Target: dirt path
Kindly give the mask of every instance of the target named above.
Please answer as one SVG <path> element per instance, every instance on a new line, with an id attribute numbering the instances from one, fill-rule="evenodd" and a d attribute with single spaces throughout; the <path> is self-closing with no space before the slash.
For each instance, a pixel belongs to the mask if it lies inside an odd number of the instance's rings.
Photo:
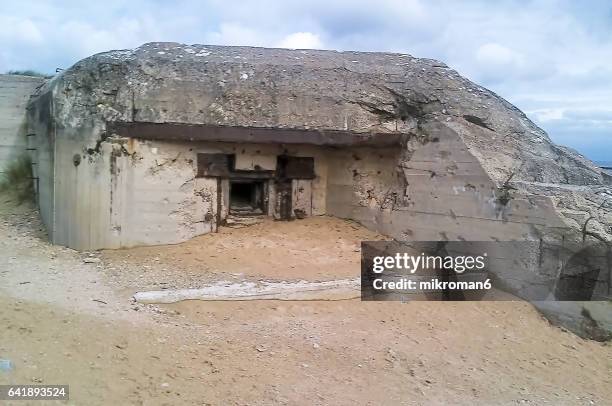
<path id="1" fill-rule="evenodd" d="M 609 404 L 612 397 L 612 346 L 582 340 L 547 323 L 529 304 L 517 302 L 462 303 L 363 303 L 359 301 L 321 302 L 186 302 L 165 306 L 136 306 L 129 298 L 136 289 L 160 284 L 195 284 L 241 272 L 236 278 L 272 278 L 280 276 L 277 266 L 244 269 L 245 247 L 232 245 L 234 238 L 246 240 L 249 233 L 259 233 L 290 261 L 306 243 L 283 231 L 284 224 L 274 223 L 197 240 L 226 245 L 222 259 L 206 261 L 206 267 L 224 270 L 217 275 L 173 260 L 172 255 L 199 247 L 195 240 L 183 246 L 132 249 L 94 255 L 102 258 L 101 263 L 83 264 L 84 254 L 49 245 L 41 238 L 40 225 L 34 212 L 2 208 L 0 217 L 0 357 L 13 360 L 17 368 L 10 374 L 0 373 L 1 382 L 71 384 L 71 404 L 104 405 L 245 405 L 295 404 L 304 405 L 403 404 L 572 405 Z M 335 237 L 324 241 L 330 253 L 340 250 L 334 258 L 359 259 L 352 238 L 367 231 L 349 223 L 324 219 L 339 224 L 342 243 L 331 249 Z M 298 227 L 310 228 L 310 244 L 317 242 L 317 231 L 332 237 L 335 229 L 295 222 Z M 343 268 L 314 261 L 323 276 L 350 271 Z M 165 279 L 184 271 L 187 276 L 160 280 L 164 267 L 173 268 Z M 357 234 L 348 237 L 343 227 L 350 227 Z M 138 262 L 156 253 L 150 261 L 141 266 Z M 205 260 L 206 249 L 197 255 Z M 290 275 L 300 278 L 299 269 Z M 305 253 L 300 263 L 310 258 Z"/>

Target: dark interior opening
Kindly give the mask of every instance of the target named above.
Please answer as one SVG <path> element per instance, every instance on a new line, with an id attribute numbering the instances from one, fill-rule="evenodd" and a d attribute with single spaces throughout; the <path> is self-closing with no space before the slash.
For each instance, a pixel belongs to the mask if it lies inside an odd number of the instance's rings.
<path id="1" fill-rule="evenodd" d="M 258 214 L 263 214 L 263 182 L 259 181 L 230 181 L 230 213 L 235 214 L 251 215 Z"/>

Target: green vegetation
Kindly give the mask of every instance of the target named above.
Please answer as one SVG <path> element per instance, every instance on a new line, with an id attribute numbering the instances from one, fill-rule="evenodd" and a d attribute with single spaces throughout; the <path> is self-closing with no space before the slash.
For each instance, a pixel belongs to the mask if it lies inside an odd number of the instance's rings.
<path id="1" fill-rule="evenodd" d="M 32 171 L 31 158 L 27 155 L 23 155 L 11 162 L 4 168 L 4 172 L 0 173 L 0 192 L 14 195 L 19 204 L 27 201 L 32 202 L 35 196 L 34 187 L 32 176 Z"/>
<path id="2" fill-rule="evenodd" d="M 54 75 L 50 75 L 39 72 L 32 70 L 10 70 L 6 73 L 9 74 L 14 75 L 31 76 L 47 78 L 50 78 Z"/>

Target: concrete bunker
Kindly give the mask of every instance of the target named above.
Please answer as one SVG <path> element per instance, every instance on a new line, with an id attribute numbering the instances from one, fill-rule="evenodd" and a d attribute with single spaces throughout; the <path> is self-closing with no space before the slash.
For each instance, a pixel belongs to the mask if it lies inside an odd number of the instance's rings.
<path id="1" fill-rule="evenodd" d="M 547 238 L 581 244 L 585 238 L 612 241 L 609 200 L 612 179 L 591 163 L 576 154 L 553 144 L 544 132 L 507 101 L 464 78 L 443 63 L 402 54 L 278 49 L 151 43 L 132 50 L 106 52 L 86 58 L 47 82 L 32 98 L 28 106 L 28 150 L 32 151 L 41 217 L 53 242 L 79 250 L 179 243 L 198 235 L 215 231 L 232 217 L 268 216 L 286 220 L 321 214 L 357 221 L 372 230 L 400 240 L 536 240 Z"/>
<path id="2" fill-rule="evenodd" d="M 151 43 L 132 50 L 112 51 L 94 55 L 61 72 L 34 93 L 27 108 L 28 150 L 32 152 L 40 213 L 52 242 L 81 250 L 179 243 L 205 233 L 214 232 L 234 217 L 270 216 L 282 220 L 327 214 L 359 222 L 365 227 L 398 240 L 435 241 L 556 241 L 578 249 L 594 241 L 612 242 L 612 177 L 577 153 L 552 143 L 547 134 L 507 101 L 464 78 L 443 63 L 404 54 L 275 49 L 158 43 Z M 537 274 L 538 287 L 546 291 L 560 279 L 557 270 L 551 274 Z M 520 297 L 525 289 L 510 268 L 503 277 Z M 610 280 L 598 277 L 609 299 Z"/>

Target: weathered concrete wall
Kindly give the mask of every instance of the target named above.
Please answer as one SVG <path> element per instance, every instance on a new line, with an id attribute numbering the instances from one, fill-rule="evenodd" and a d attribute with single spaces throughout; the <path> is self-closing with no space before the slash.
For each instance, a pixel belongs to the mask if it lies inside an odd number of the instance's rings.
<path id="1" fill-rule="evenodd" d="M 51 93 L 46 94 L 37 98 L 35 103 L 30 104 L 27 114 L 27 132 L 34 135 L 27 137 L 28 147 L 33 149 L 30 152 L 34 165 L 32 165 L 33 177 L 37 180 L 35 184 L 38 203 L 42 220 L 46 227 L 51 240 L 53 243 L 53 222 L 54 216 L 53 212 L 55 203 L 54 184 L 55 127 L 52 114 L 53 106 L 53 98 Z"/>
<path id="2" fill-rule="evenodd" d="M 545 232 L 550 234 L 552 229 L 561 234 L 569 229 L 556 211 L 550 199 L 539 196 L 506 195 L 486 173 L 477 158 L 473 156 L 456 132 L 441 123 L 424 127 L 429 137 L 412 139 L 405 151 L 379 150 L 349 150 L 336 152 L 330 161 L 329 191 L 327 197 L 328 213 L 340 217 L 354 219 L 372 229 L 402 240 L 436 241 L 441 240 L 528 240 L 539 239 Z"/>
<path id="3" fill-rule="evenodd" d="M 111 206 L 109 190 L 111 183 L 110 163 L 112 147 L 107 144 L 101 146 L 101 154 L 90 156 L 83 153 L 83 147 L 64 133 L 56 137 L 54 160 L 54 190 L 55 202 L 53 212 L 53 242 L 78 249 L 86 249 L 106 246 L 108 239 L 107 233 L 99 230 L 107 230 L 110 222 Z M 81 162 L 75 166 L 75 162 L 81 157 Z"/>
<path id="4" fill-rule="evenodd" d="M 303 207 L 304 200 L 308 200 L 307 215 L 325 215 L 327 177 L 327 153 L 324 149 L 305 145 L 286 148 L 279 145 L 273 145 L 191 142 L 172 142 L 118 139 L 101 143 L 98 151 L 94 151 L 95 143 L 82 145 L 67 137 L 57 140 L 55 158 L 55 193 L 62 195 L 65 203 L 55 206 L 52 233 L 53 242 L 79 249 L 114 248 L 144 245 L 170 244 L 181 242 L 216 229 L 217 209 L 217 178 L 197 178 L 197 153 L 220 153 L 235 154 L 242 163 L 254 162 L 269 166 L 276 156 L 285 153 L 295 156 L 314 156 L 316 178 L 308 182 L 309 188 L 298 182 L 295 187 L 301 188 L 299 207 Z M 229 189 L 228 180 L 222 180 L 222 195 L 227 200 Z M 228 203 L 225 199 L 222 203 L 222 220 L 228 215 Z M 75 166 L 75 157 L 81 162 Z"/>
<path id="5" fill-rule="evenodd" d="M 338 217 L 353 219 L 363 224 L 367 227 L 379 231 L 386 226 L 385 213 L 390 213 L 396 204 L 398 196 L 404 195 L 400 173 L 398 172 L 401 153 L 400 149 L 388 149 L 354 148 L 355 149 L 335 150 L 329 153 L 327 207 L 327 213 Z"/>
<path id="6" fill-rule="evenodd" d="M 12 75 L 0 74 L 0 172 L 3 171 L 8 162 L 21 154 L 24 154 L 27 144 L 26 112 L 25 108 L 30 97 L 39 86 L 44 82 L 44 78 L 16 75 Z"/>
<path id="7" fill-rule="evenodd" d="M 177 243 L 216 229 L 217 211 L 217 179 L 196 178 L 198 153 L 235 153 L 242 166 L 250 168 L 256 165 L 270 167 L 279 154 L 314 157 L 316 178 L 311 181 L 293 181 L 294 208 L 302 209 L 306 215 L 331 215 L 355 220 L 372 229 L 399 239 L 436 240 L 444 239 L 503 240 L 540 238 L 544 230 L 558 229 L 561 235 L 567 228 L 548 197 L 532 196 L 526 198 L 516 193 L 506 201 L 497 186 L 462 142 L 458 134 L 443 124 L 427 130 L 437 136 L 424 139 L 414 138 L 406 148 L 353 148 L 337 149 L 300 145 L 290 147 L 266 144 L 247 144 L 109 139 L 99 145 L 99 151 L 95 151 L 96 144 L 80 145 L 65 134 L 57 140 L 55 147 L 55 191 L 66 202 L 54 207 L 53 242 L 81 249 L 106 248 Z M 222 180 L 221 220 L 227 217 L 229 183 Z M 273 184 L 270 195 L 274 201 Z M 268 215 L 275 214 L 270 206 Z M 75 156 L 81 162 L 76 166 Z"/>
<path id="8" fill-rule="evenodd" d="M 38 178 L 38 202 L 42 218 L 52 242 L 78 249 L 85 249 L 105 246 L 108 240 L 106 233 L 99 233 L 109 224 L 110 204 L 109 194 L 110 180 L 110 143 L 96 144 L 101 130 L 100 123 L 91 119 L 82 121 L 82 125 L 78 127 L 59 125 L 55 116 L 58 88 L 37 97 L 29 104 L 28 115 L 28 129 L 34 136 L 28 137 L 29 145 L 33 150 L 35 174 Z M 100 152 L 96 154 L 86 154 L 87 148 L 94 148 Z"/>
<path id="9" fill-rule="evenodd" d="M 312 216 L 313 196 L 312 180 L 294 179 L 292 182 L 292 207 L 295 213 L 296 210 L 300 211 L 301 215 L 308 216 Z M 327 190 L 323 190 L 324 194 Z"/>

